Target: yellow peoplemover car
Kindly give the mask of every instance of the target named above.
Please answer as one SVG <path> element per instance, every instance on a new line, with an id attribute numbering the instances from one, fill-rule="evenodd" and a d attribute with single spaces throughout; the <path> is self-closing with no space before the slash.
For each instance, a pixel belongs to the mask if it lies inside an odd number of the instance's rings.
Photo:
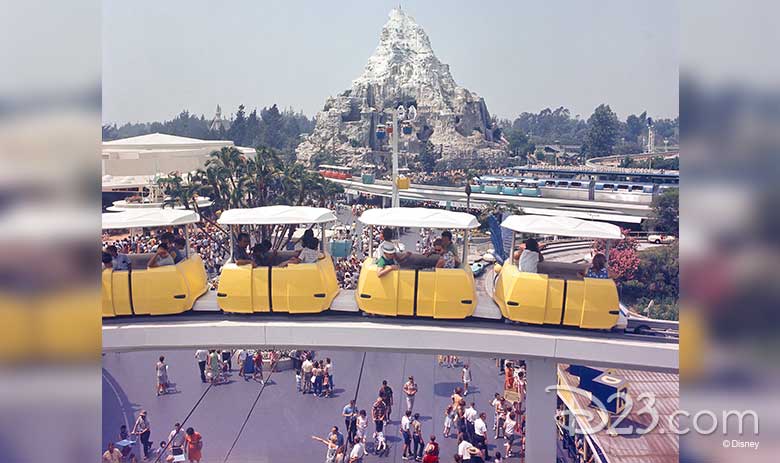
<path id="1" fill-rule="evenodd" d="M 438 268 L 420 269 L 408 268 L 402 263 L 401 268 L 379 277 L 373 250 L 373 239 L 370 246 L 369 255 L 364 262 L 359 277 L 356 298 L 358 307 L 366 313 L 389 316 L 418 316 L 445 319 L 462 319 L 472 315 L 476 306 L 476 298 L 474 278 L 467 261 L 468 230 L 479 227 L 477 219 L 471 214 L 434 209 L 398 207 L 400 208 L 370 209 L 364 212 L 359 219 L 363 224 L 373 227 L 427 228 L 464 231 L 464 246 L 460 268 L 450 269 Z"/>
<path id="2" fill-rule="evenodd" d="M 590 329 L 610 329 L 618 325 L 620 310 L 617 289 L 613 279 L 584 278 L 579 274 L 587 269 L 586 265 L 544 261 L 538 264 L 538 273 L 521 272 L 511 257 L 503 265 L 496 279 L 493 297 L 505 318 L 514 321 L 532 324 L 548 324 L 573 326 Z M 608 259 L 609 240 L 623 238 L 620 228 L 612 224 L 565 217 L 554 217 L 534 215 L 514 215 L 506 218 L 501 226 L 512 231 L 512 249 L 514 253 L 516 233 L 602 239 L 607 240 L 606 255 Z"/>
<path id="3" fill-rule="evenodd" d="M 338 283 L 333 262 L 330 256 L 324 253 L 326 246 L 325 224 L 336 220 L 335 215 L 327 208 L 279 205 L 246 209 L 234 209 L 223 211 L 217 222 L 231 227 L 231 253 L 233 249 L 234 227 L 253 225 L 265 226 L 282 225 L 293 226 L 315 224 L 320 226 L 320 251 L 324 257 L 312 264 L 291 264 L 285 267 L 268 266 L 236 265 L 232 259 L 222 267 L 217 293 L 218 306 L 225 312 L 244 313 L 262 312 L 317 313 L 327 310 L 339 292 Z M 280 251 L 277 255 L 275 265 L 293 256 L 293 252 Z"/>
<path id="4" fill-rule="evenodd" d="M 102 229 L 127 229 L 131 230 L 145 228 L 185 227 L 187 242 L 185 259 L 175 265 L 147 268 L 147 264 L 153 253 L 130 254 L 131 271 L 119 271 L 105 268 L 102 273 L 102 309 L 104 318 L 123 315 L 160 315 L 181 313 L 191 309 L 195 301 L 207 291 L 207 277 L 201 256 L 189 250 L 189 224 L 200 222 L 200 216 L 193 211 L 174 209 L 141 209 L 102 214 Z"/>

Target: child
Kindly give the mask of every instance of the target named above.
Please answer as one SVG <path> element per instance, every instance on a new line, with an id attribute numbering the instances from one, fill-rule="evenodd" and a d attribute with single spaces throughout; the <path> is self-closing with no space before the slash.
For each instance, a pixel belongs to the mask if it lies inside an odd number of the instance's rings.
<path id="1" fill-rule="evenodd" d="M 375 445 L 375 451 L 376 455 L 381 455 L 387 450 L 387 446 L 386 439 L 382 431 L 378 431 L 373 434 L 374 441 Z"/>
<path id="2" fill-rule="evenodd" d="M 443 438 L 449 438 L 451 429 L 453 423 L 453 419 L 455 414 L 454 412 L 454 408 L 452 404 L 450 404 L 445 411 L 445 415 L 443 432 Z"/>
<path id="3" fill-rule="evenodd" d="M 315 238 L 311 238 L 303 243 L 303 248 L 300 253 L 298 257 L 298 263 L 306 264 L 309 263 L 316 263 L 320 256 L 317 250 L 319 243 L 319 239 Z"/>
<path id="4" fill-rule="evenodd" d="M 496 463 L 501 463 L 503 460 L 500 452 L 496 452 L 494 456 L 493 462 Z"/>

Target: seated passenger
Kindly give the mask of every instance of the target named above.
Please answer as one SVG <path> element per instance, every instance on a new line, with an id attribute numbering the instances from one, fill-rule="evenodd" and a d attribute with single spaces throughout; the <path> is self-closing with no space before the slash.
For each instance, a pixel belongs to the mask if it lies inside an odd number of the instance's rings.
<path id="1" fill-rule="evenodd" d="M 381 248 L 386 244 L 388 244 L 387 248 L 389 249 L 391 247 L 394 249 L 395 261 L 402 262 L 410 256 L 411 252 L 407 251 L 402 253 L 395 245 L 392 240 L 396 238 L 395 233 L 393 229 L 389 227 L 384 227 L 381 232 L 381 237 L 382 241 L 377 252 L 377 259 L 382 258 L 382 253 Z"/>
<path id="2" fill-rule="evenodd" d="M 441 233 L 441 237 L 435 241 L 439 241 L 442 243 L 442 249 L 446 252 L 451 253 L 455 260 L 455 266 L 454 268 L 460 265 L 456 246 L 452 241 L 452 232 L 446 230 Z M 434 250 L 433 250 L 425 254 L 428 256 L 435 254 L 442 255 L 442 253 L 435 251 L 435 243 L 434 241 Z"/>
<path id="3" fill-rule="evenodd" d="M 261 242 L 257 244 L 252 248 L 252 252 L 253 264 L 255 267 L 262 266 L 273 266 L 273 253 L 271 253 L 271 249 L 272 245 L 270 241 L 266 239 Z"/>
<path id="4" fill-rule="evenodd" d="M 112 269 L 113 267 L 112 260 L 112 256 L 108 253 L 103 251 L 102 256 L 102 260 L 103 268 L 106 269 Z"/>
<path id="5" fill-rule="evenodd" d="M 147 265 L 150 268 L 165 266 L 169 266 L 175 265 L 174 259 L 171 255 L 168 250 L 168 245 L 165 243 L 160 243 L 157 248 L 156 252 L 150 259 Z"/>
<path id="6" fill-rule="evenodd" d="M 250 243 L 250 236 L 246 233 L 239 233 L 236 240 L 236 245 L 233 252 L 233 260 L 236 265 L 251 265 L 252 261 L 250 257 L 247 252 L 247 248 Z"/>
<path id="7" fill-rule="evenodd" d="M 119 271 L 126 271 L 130 269 L 131 265 L 131 261 L 127 255 L 118 253 L 117 247 L 113 245 L 106 246 L 106 251 L 112 258 L 112 269 Z"/>
<path id="8" fill-rule="evenodd" d="M 176 237 L 173 241 L 173 251 L 174 262 L 178 264 L 178 263 L 187 258 L 188 254 L 186 249 L 187 243 L 185 238 L 181 237 Z"/>
<path id="9" fill-rule="evenodd" d="M 591 265 L 587 271 L 583 276 L 587 278 L 606 279 L 614 278 L 614 274 L 607 268 L 606 264 L 607 264 L 605 255 L 601 253 L 596 253 L 593 258 Z"/>
<path id="10" fill-rule="evenodd" d="M 457 259 L 455 255 L 450 251 L 444 248 L 443 240 L 439 238 L 433 241 L 434 253 L 440 256 L 435 266 L 437 268 L 441 268 L 450 269 L 457 268 Z"/>
<path id="11" fill-rule="evenodd" d="M 305 264 L 310 263 L 316 263 L 321 257 L 318 251 L 319 243 L 319 239 L 312 237 L 303 243 L 303 248 L 297 256 L 290 259 L 283 265 L 290 263 L 297 264 L 301 263 Z"/>
<path id="12" fill-rule="evenodd" d="M 397 250 L 395 246 L 392 242 L 386 241 L 381 244 L 379 249 L 382 255 L 376 260 L 376 265 L 378 269 L 377 277 L 381 277 L 393 270 L 401 269 L 396 260 Z"/>
<path id="13" fill-rule="evenodd" d="M 179 253 L 178 249 L 174 245 L 175 240 L 175 236 L 172 232 L 164 231 L 159 237 L 160 243 L 165 243 L 168 247 L 168 252 L 177 264 L 183 257 L 179 257 Z"/>
<path id="14" fill-rule="evenodd" d="M 531 237 L 524 242 L 523 246 L 521 246 L 522 252 L 519 257 L 519 269 L 521 272 L 538 273 L 538 263 L 544 260 L 540 250 L 540 246 L 536 240 Z"/>

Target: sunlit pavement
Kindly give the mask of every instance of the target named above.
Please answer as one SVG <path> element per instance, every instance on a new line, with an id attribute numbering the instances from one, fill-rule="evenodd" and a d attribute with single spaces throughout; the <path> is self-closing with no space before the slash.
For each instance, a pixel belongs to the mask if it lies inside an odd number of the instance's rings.
<path id="1" fill-rule="evenodd" d="M 262 393 L 227 461 L 232 462 L 314 462 L 324 460 L 325 446 L 311 439 L 311 435 L 326 436 L 331 426 L 336 425 L 343 431 L 342 407 L 357 394 L 358 406 L 369 413 L 382 380 L 387 379 L 395 394 L 391 425 L 386 428 L 390 450 L 388 457 L 369 456 L 366 461 L 401 462 L 402 441 L 397 430 L 403 401 L 402 385 L 410 374 L 414 376 L 419 388 L 414 410 L 420 413 L 425 439 L 433 432 L 441 444 L 442 461 L 450 461 L 456 450 L 455 438 L 442 439 L 443 414 L 454 388 L 460 384 L 460 368 L 438 367 L 436 356 L 430 355 L 370 352 L 366 354 L 362 376 L 360 372 L 363 353 L 318 351 L 316 359 L 333 359 L 335 391 L 330 399 L 296 393 L 295 377 L 292 370 L 277 372 Z M 111 353 L 103 356 L 103 442 L 118 441 L 119 426 L 126 423 L 131 429 L 139 410 L 147 410 L 155 446 L 166 439 L 174 423 L 185 418 L 208 386 L 200 381 L 193 350 L 158 352 Z M 260 382 L 244 381 L 234 370 L 228 384 L 212 387 L 184 425 L 194 427 L 204 438 L 204 462 L 224 462 L 261 388 Z M 503 381 L 492 358 L 465 358 L 471 365 L 473 380 L 472 392 L 466 398 L 468 402 L 475 401 L 477 410 L 487 412 L 489 429 L 494 424 L 490 404 L 494 393 L 502 390 Z M 169 368 L 169 378 L 178 392 L 158 397 L 155 393 L 155 364 L 159 355 L 165 355 Z M 494 441 L 488 439 L 491 453 L 495 451 Z M 367 432 L 369 439 L 374 426 L 371 421 Z M 135 447 L 135 454 L 142 455 L 140 446 Z"/>

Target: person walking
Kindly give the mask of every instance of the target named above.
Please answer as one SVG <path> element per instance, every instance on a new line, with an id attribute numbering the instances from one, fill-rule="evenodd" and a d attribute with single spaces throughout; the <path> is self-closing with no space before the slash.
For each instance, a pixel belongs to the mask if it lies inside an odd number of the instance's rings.
<path id="1" fill-rule="evenodd" d="M 374 421 L 375 425 L 375 433 L 383 432 L 386 415 L 386 407 L 384 402 L 381 397 L 378 397 L 372 406 L 372 417 Z"/>
<path id="2" fill-rule="evenodd" d="M 218 353 L 216 350 L 209 350 L 209 356 L 208 363 L 209 373 L 211 376 L 211 383 L 216 385 L 219 381 L 220 375 L 220 361 Z"/>
<path id="3" fill-rule="evenodd" d="M 400 431 L 403 440 L 402 455 L 402 460 L 408 460 L 411 455 L 413 457 L 411 445 L 412 445 L 412 430 L 411 432 L 412 415 L 411 411 L 407 410 L 401 419 L 399 431 Z"/>
<path id="4" fill-rule="evenodd" d="M 168 440 L 168 444 L 171 449 L 171 453 L 174 455 L 178 453 L 184 451 L 184 446 L 186 442 L 186 436 L 185 432 L 181 428 L 181 424 L 177 422 L 174 426 L 174 429 L 169 433 Z"/>
<path id="5" fill-rule="evenodd" d="M 234 352 L 229 349 L 225 350 L 221 350 L 221 358 L 223 365 L 227 365 L 227 370 L 228 372 L 232 371 L 232 359 L 233 353 Z"/>
<path id="6" fill-rule="evenodd" d="M 472 381 L 472 377 L 469 363 L 465 363 L 461 372 L 461 378 L 463 385 L 463 397 L 467 396 L 469 392 L 469 386 Z"/>
<path id="7" fill-rule="evenodd" d="M 314 367 L 314 364 L 307 356 L 302 363 L 301 369 L 303 373 L 302 383 L 303 389 L 302 393 L 305 394 L 310 393 L 312 389 L 312 371 Z"/>
<path id="8" fill-rule="evenodd" d="M 147 414 L 146 410 L 141 410 L 131 433 L 139 436 L 142 445 L 144 456 L 148 459 L 150 455 L 152 444 L 151 439 L 150 441 L 151 431 L 150 424 L 147 418 Z"/>
<path id="9" fill-rule="evenodd" d="M 413 441 L 414 445 L 413 456 L 416 461 L 422 461 L 424 445 L 421 422 L 419 413 L 415 413 L 412 421 L 411 428 Z"/>
<path id="10" fill-rule="evenodd" d="M 357 428 L 357 422 L 358 410 L 355 404 L 355 400 L 350 400 L 348 404 L 344 407 L 342 411 L 342 415 L 344 418 L 345 426 L 345 430 L 347 434 L 347 442 L 352 442 L 356 436 Z"/>
<path id="11" fill-rule="evenodd" d="M 311 436 L 312 439 L 320 442 L 326 445 L 327 449 L 326 450 L 325 463 L 335 463 L 339 448 L 339 446 L 337 443 L 337 439 L 335 435 L 331 435 L 328 439 L 324 439 L 317 436 Z"/>
<path id="12" fill-rule="evenodd" d="M 168 388 L 168 373 L 167 364 L 165 364 L 165 356 L 160 356 L 155 368 L 156 372 L 156 392 L 157 396 L 161 395 L 166 393 Z"/>
<path id="13" fill-rule="evenodd" d="M 379 397 L 382 398 L 386 406 L 387 411 L 385 420 L 386 424 L 390 423 L 391 419 L 392 408 L 393 402 L 393 391 L 391 387 L 387 384 L 387 380 L 383 380 L 379 392 Z"/>
<path id="14" fill-rule="evenodd" d="M 263 368 L 263 358 L 261 350 L 257 350 L 252 360 L 254 364 L 253 380 L 257 380 L 258 374 L 260 378 L 259 382 L 262 385 L 264 381 L 263 375 L 264 377 Z"/>
<path id="15" fill-rule="evenodd" d="M 202 457 L 203 440 L 201 434 L 195 431 L 192 427 L 188 427 L 186 431 L 186 435 L 185 439 L 187 444 L 186 448 L 188 461 L 191 463 L 199 463 Z"/>
<path id="16" fill-rule="evenodd" d="M 408 380 L 404 385 L 403 388 L 406 398 L 406 411 L 413 411 L 414 403 L 416 394 L 418 390 L 417 385 L 414 381 L 414 377 L 409 375 Z"/>
<path id="17" fill-rule="evenodd" d="M 206 367 L 208 356 L 208 351 L 204 349 L 200 349 L 195 351 L 195 358 L 198 365 L 198 370 L 200 374 L 201 380 L 203 383 L 207 383 L 206 372 Z"/>
<path id="18" fill-rule="evenodd" d="M 365 444 L 361 442 L 358 438 L 355 438 L 352 449 L 350 453 L 348 463 L 363 463 L 363 459 L 366 454 L 365 448 Z"/>
<path id="19" fill-rule="evenodd" d="M 421 463 L 439 463 L 439 445 L 436 441 L 436 436 L 432 434 L 429 439 L 429 441 L 424 450 L 424 455 Z"/>

